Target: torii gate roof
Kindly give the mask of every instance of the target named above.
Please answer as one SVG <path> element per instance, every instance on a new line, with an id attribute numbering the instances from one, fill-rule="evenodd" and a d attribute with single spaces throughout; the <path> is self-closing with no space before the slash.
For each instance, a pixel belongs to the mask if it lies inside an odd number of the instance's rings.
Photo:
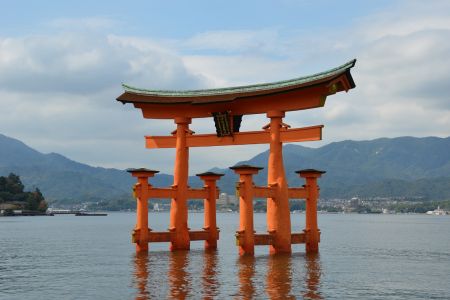
<path id="1" fill-rule="evenodd" d="M 342 91 L 348 91 L 356 86 L 349 70 L 355 65 L 356 58 L 338 67 L 312 75 L 276 82 L 224 88 L 197 90 L 153 90 L 131 87 L 123 83 L 124 93 L 116 99 L 123 103 L 133 103 L 136 108 L 141 108 L 146 118 L 201 117 L 211 117 L 211 112 L 230 111 L 235 115 L 265 113 L 269 110 L 291 111 L 324 106 L 326 96 Z"/>

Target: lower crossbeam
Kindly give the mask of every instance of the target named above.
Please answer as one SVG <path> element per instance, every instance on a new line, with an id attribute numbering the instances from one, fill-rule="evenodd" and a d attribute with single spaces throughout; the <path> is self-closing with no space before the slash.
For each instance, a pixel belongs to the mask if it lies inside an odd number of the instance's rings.
<path id="1" fill-rule="evenodd" d="M 163 232 L 149 231 L 148 236 L 148 242 L 150 243 L 165 242 L 171 242 L 172 240 L 172 236 L 175 235 L 175 232 L 165 231 Z M 194 241 L 207 240 L 209 239 L 210 233 L 208 230 L 191 230 L 193 231 L 189 231 L 189 237 L 190 241 Z M 137 236 L 134 238 L 139 239 Z"/>

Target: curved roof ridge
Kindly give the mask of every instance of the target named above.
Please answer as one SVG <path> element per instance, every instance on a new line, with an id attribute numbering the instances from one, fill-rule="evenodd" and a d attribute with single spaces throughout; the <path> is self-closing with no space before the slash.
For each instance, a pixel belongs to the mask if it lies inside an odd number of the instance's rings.
<path id="1" fill-rule="evenodd" d="M 231 87 L 207 89 L 185 90 L 152 90 L 133 87 L 126 84 L 122 84 L 125 92 L 143 95 L 152 95 L 162 97 L 189 97 L 206 96 L 248 92 L 261 91 L 292 86 L 306 83 L 346 72 L 354 66 L 356 62 L 356 58 L 342 65 L 326 71 L 310 75 L 287 80 L 278 81 L 269 83 L 264 83 Z"/>

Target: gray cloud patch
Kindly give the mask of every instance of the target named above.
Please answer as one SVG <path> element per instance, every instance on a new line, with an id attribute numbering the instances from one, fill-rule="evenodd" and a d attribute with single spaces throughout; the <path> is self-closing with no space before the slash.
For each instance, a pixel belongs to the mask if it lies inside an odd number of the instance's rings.
<path id="1" fill-rule="evenodd" d="M 168 135 L 175 127 L 172 121 L 145 120 L 139 111 L 129 105 L 123 106 L 114 100 L 122 91 L 120 84 L 124 82 L 138 87 L 164 89 L 190 89 L 245 84 L 286 79 L 327 69 L 354 57 L 358 58 L 357 66 L 352 70 L 357 87 L 349 92 L 329 97 L 324 108 L 286 114 L 286 122 L 296 127 L 324 124 L 324 142 L 302 144 L 312 146 L 346 139 L 366 139 L 404 135 L 426 136 L 424 135 L 450 136 L 449 98 L 450 68 L 450 12 L 446 10 L 433 10 L 426 2 L 416 1 L 410 10 L 408 0 L 387 15 L 379 15 L 360 20 L 356 27 L 307 33 L 298 28 L 282 29 L 222 31 L 199 33 L 185 40 L 157 41 L 151 39 L 114 35 L 88 29 L 98 24 L 89 18 L 88 27 L 82 26 L 73 31 L 66 27 L 60 33 L 22 37 L 0 38 L 0 123 L 1 133 L 18 138 L 44 152 L 58 152 L 76 160 L 96 165 L 122 167 L 149 167 L 171 172 L 173 165 L 173 151 L 144 149 L 144 135 Z M 192 149 L 191 154 L 191 173 L 203 171 L 212 166 L 226 167 L 239 160 L 247 159 L 268 146 L 258 146 L 205 149 Z M 264 116 L 245 116 L 242 130 L 258 130 L 269 120 Z M 195 120 L 191 127 L 198 132 L 215 132 L 210 120 Z M 107 31 L 112 31 L 114 22 L 107 22 Z"/>
<path id="2" fill-rule="evenodd" d="M 450 88 L 450 46 L 450 29 L 424 30 L 400 36 L 388 36 L 371 43 L 363 55 L 364 63 L 361 67 L 365 75 L 379 92 L 379 94 L 388 95 L 398 101 L 413 102 L 422 105 L 426 108 L 450 109 L 450 99 L 448 95 Z"/>
<path id="3" fill-rule="evenodd" d="M 144 135 L 153 134 L 169 134 L 173 129 L 173 122 L 165 122 L 151 121 L 143 119 L 141 113 L 130 105 L 125 106 L 114 100 L 122 91 L 120 84 L 124 82 L 146 88 L 196 88 L 204 86 L 203 78 L 192 73 L 185 67 L 180 56 L 148 40 L 136 39 L 86 32 L 0 39 L 0 126 L 2 133 L 22 140 L 44 152 L 56 152 L 66 155 L 75 160 L 96 165 L 124 167 L 141 165 L 152 163 L 159 167 L 162 161 L 160 152 L 149 154 L 144 145 Z"/>
<path id="4" fill-rule="evenodd" d="M 60 92 L 78 94 L 98 93 L 100 91 L 118 87 L 122 81 L 158 88 L 176 88 L 201 85 L 201 80 L 186 70 L 180 58 L 162 49 L 153 49 L 149 47 L 140 47 L 120 40 L 120 36 L 112 38 L 104 35 L 94 34 L 66 34 L 53 36 L 35 36 L 24 38 L 11 38 L 0 40 L 0 86 L 2 90 L 39 93 L 46 92 L 56 93 Z"/>

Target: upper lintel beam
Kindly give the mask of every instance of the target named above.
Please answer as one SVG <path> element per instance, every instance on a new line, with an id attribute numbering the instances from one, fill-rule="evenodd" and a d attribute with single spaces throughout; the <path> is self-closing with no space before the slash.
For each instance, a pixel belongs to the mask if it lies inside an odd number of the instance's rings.
<path id="1" fill-rule="evenodd" d="M 236 133 L 232 136 L 223 137 L 219 137 L 215 134 L 197 134 L 186 136 L 186 146 L 190 147 L 223 146 L 234 145 L 261 144 L 266 144 L 270 142 L 270 131 L 250 131 L 248 132 L 240 132 Z M 316 141 L 322 139 L 322 125 L 308 127 L 282 130 L 281 132 L 281 143 L 291 142 Z M 176 138 L 173 136 L 146 136 L 146 148 L 175 148 L 176 144 Z"/>

